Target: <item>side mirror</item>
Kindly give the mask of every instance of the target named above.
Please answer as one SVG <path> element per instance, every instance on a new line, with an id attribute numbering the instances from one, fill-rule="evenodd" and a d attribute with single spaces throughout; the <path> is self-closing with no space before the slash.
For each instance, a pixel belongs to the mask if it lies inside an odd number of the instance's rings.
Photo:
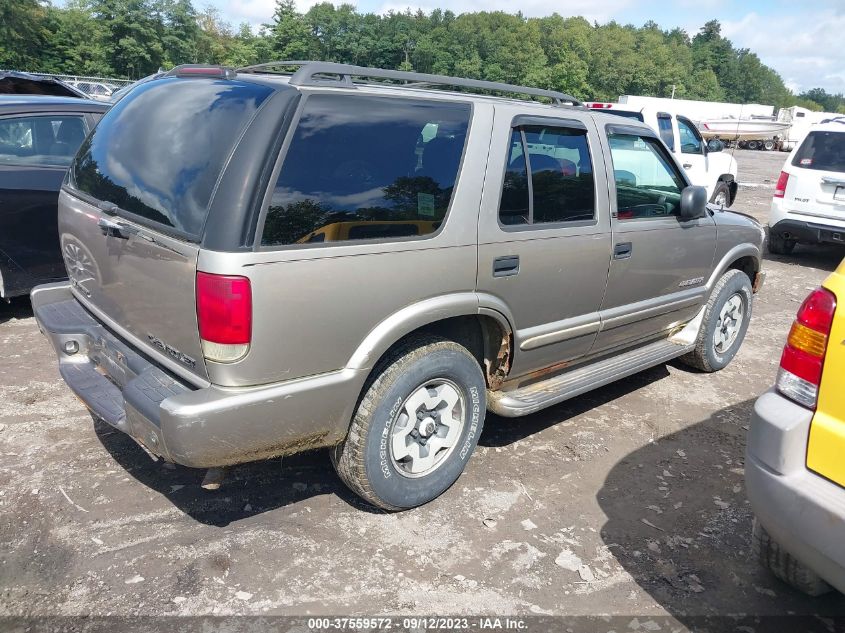
<path id="1" fill-rule="evenodd" d="M 721 140 L 717 139 L 711 139 L 707 141 L 707 150 L 710 152 L 720 152 L 724 150 L 725 146 Z"/>
<path id="2" fill-rule="evenodd" d="M 697 219 L 706 215 L 707 193 L 706 188 L 699 186 L 694 186 L 690 185 L 683 189 L 681 193 L 680 204 L 680 220 L 687 221 Z"/>

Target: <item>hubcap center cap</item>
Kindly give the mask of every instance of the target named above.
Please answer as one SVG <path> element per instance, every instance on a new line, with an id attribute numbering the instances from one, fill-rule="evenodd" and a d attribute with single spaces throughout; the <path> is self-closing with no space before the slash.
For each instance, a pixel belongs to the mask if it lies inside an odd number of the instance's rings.
<path id="1" fill-rule="evenodd" d="M 420 422 L 419 427 L 419 432 L 422 438 L 426 438 L 430 437 L 435 431 L 437 426 L 435 421 L 430 417 L 428 417 Z"/>

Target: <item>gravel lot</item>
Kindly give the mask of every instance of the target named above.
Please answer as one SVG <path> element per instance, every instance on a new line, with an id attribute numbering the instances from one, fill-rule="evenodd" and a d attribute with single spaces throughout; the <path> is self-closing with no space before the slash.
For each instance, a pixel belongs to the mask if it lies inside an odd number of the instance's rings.
<path id="1" fill-rule="evenodd" d="M 641 617 L 671 615 L 681 623 L 694 616 L 733 613 L 756 615 L 801 614 L 845 615 L 845 597 L 834 595 L 808 600 L 774 579 L 750 558 L 751 514 L 742 483 L 745 437 L 753 400 L 772 383 L 787 330 L 801 299 L 837 266 L 845 250 L 799 247 L 792 257 L 767 260 L 767 283 L 755 303 L 753 320 L 743 348 L 731 366 L 715 375 L 698 374 L 672 362 L 519 421 L 488 416 L 480 445 L 467 470 L 452 489 L 429 506 L 399 514 L 377 514 L 364 506 L 338 482 L 325 451 L 237 467 L 218 493 L 199 489 L 200 472 L 154 464 L 131 440 L 108 427 L 97 426 L 59 378 L 52 351 L 38 331 L 26 300 L 0 307 L 0 615 L 157 614 L 614 614 Z M 735 207 L 764 220 L 784 154 L 737 151 L 742 187 Z"/>

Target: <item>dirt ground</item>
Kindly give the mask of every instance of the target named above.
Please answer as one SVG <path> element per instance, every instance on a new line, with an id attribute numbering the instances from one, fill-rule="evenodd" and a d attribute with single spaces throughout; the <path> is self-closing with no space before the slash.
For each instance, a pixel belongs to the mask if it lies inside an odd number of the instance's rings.
<path id="1" fill-rule="evenodd" d="M 845 614 L 845 598 L 836 594 L 817 599 L 804 598 L 773 578 L 750 558 L 751 512 L 744 493 L 743 464 L 746 432 L 754 399 L 772 384 L 784 339 L 801 299 L 840 263 L 845 250 L 799 247 L 792 257 L 767 259 L 768 281 L 756 300 L 749 335 L 733 364 L 716 375 L 699 374 L 671 362 L 519 421 L 488 416 L 481 442 L 466 471 L 450 491 L 428 506 L 396 515 L 370 511 L 338 482 L 325 451 L 237 467 L 218 493 L 199 489 L 200 472 L 154 464 L 130 439 L 106 426 L 97 426 L 59 378 L 53 353 L 38 331 L 27 300 L 0 307 L 0 615 L 285 614 L 603 614 L 648 617 L 670 615 L 679 622 L 701 615 Z M 735 208 L 764 220 L 784 154 L 736 151 L 742 185 Z"/>

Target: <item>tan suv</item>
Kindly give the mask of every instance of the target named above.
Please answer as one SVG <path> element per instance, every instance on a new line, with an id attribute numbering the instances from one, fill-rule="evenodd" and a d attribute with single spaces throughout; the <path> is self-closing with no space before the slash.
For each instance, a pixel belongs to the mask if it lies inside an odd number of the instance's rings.
<path id="1" fill-rule="evenodd" d="M 333 64 L 273 63 L 234 71 L 218 67 L 181 67 L 137 87 L 113 106 L 79 150 L 60 197 L 60 236 L 71 283 L 42 286 L 31 293 L 36 318 L 58 353 L 61 375 L 95 415 L 132 436 L 155 456 L 191 467 L 215 467 L 329 446 L 338 472 L 350 487 L 373 504 L 392 510 L 417 506 L 438 496 L 458 478 L 478 441 L 487 409 L 511 417 L 528 414 L 679 355 L 706 372 L 722 368 L 733 358 L 745 334 L 760 273 L 761 226 L 745 215 L 706 208 L 706 191 L 690 186 L 682 169 L 649 127 L 587 110 L 566 94 L 518 86 Z M 537 100 L 494 97 L 493 92 Z"/>

